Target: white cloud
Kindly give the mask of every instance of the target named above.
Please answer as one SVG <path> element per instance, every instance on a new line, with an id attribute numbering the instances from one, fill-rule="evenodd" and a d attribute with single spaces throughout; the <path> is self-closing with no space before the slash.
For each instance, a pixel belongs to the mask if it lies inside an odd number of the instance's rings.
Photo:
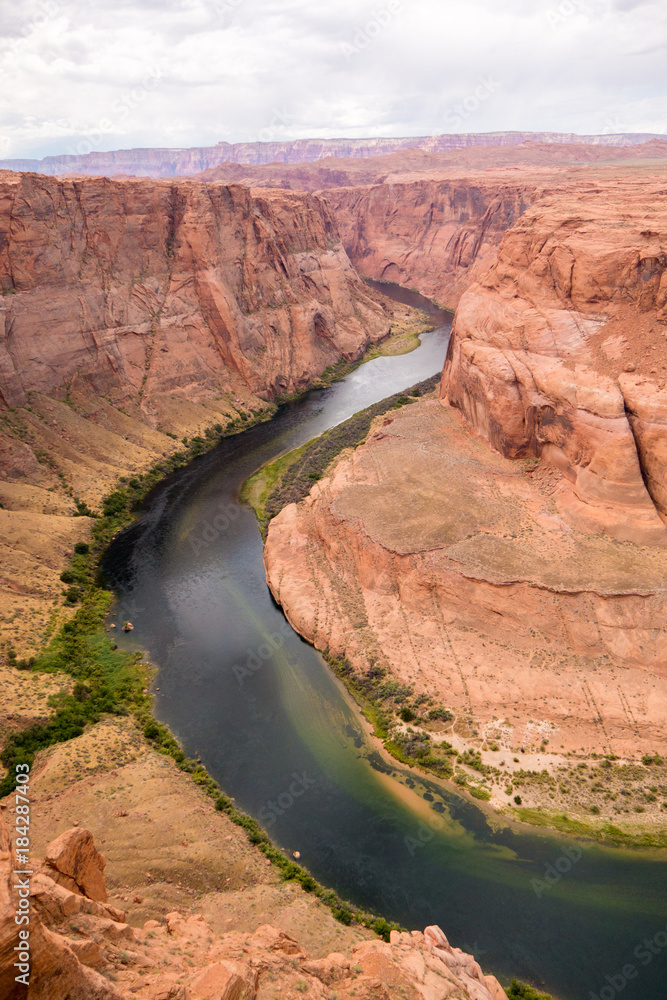
<path id="1" fill-rule="evenodd" d="M 95 0 L 0 0 L 4 31 L 1 42 L 0 156 L 40 156 L 80 148 L 111 149 L 139 145 L 208 145 L 216 142 L 313 136 L 420 135 L 453 130 L 454 107 L 471 108 L 459 131 L 518 130 L 608 132 L 615 121 L 626 131 L 667 131 L 667 92 L 664 69 L 667 40 L 667 9 L 657 0 L 494 0 L 376 0 L 335 0 L 330 4 L 291 0 L 120 0 L 112 5 Z M 473 97 L 483 78 L 498 82 L 476 108 Z"/>

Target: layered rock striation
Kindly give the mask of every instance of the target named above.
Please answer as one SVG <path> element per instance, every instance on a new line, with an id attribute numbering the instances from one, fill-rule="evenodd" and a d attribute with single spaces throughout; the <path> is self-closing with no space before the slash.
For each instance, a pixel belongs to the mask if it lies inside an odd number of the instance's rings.
<path id="1" fill-rule="evenodd" d="M 216 395 L 230 389 L 234 379 L 269 397 L 303 388 L 334 360 L 357 358 L 371 340 L 383 337 L 389 329 L 383 310 L 370 296 L 345 255 L 331 214 L 315 196 L 278 192 L 254 194 L 246 187 L 185 181 L 173 183 L 147 181 L 69 180 L 14 174 L 3 179 L 0 215 L 0 281 L 3 290 L 0 347 L 1 393 L 6 406 L 22 405 L 31 391 L 61 395 L 74 383 L 87 385 L 99 395 L 132 397 L 146 409 L 159 394 Z"/>
<path id="2" fill-rule="evenodd" d="M 665 490 L 665 446 L 667 427 L 667 204 L 662 181 L 629 184 L 617 183 L 585 186 L 572 194 L 563 190 L 533 206 L 503 238 L 494 267 L 464 294 L 458 308 L 442 383 L 443 401 L 454 407 L 468 426 L 504 455 L 513 458 L 540 457 L 561 471 L 564 478 L 558 492 L 558 507 L 584 529 L 601 530 L 617 539 L 666 546 L 667 494 Z"/>
<path id="3" fill-rule="evenodd" d="M 346 158 L 366 158 L 414 148 L 433 152 L 491 146 L 515 146 L 528 141 L 558 144 L 581 143 L 594 146 L 624 147 L 661 139 L 661 135 L 628 133 L 581 136 L 570 133 L 493 132 L 480 134 L 449 134 L 421 137 L 393 138 L 344 138 L 246 142 L 231 144 L 223 141 L 212 147 L 175 148 L 150 148 L 49 156 L 42 159 L 11 159 L 0 161 L 0 169 L 35 171 L 49 175 L 73 173 L 92 175 L 130 174 L 139 176 L 168 177 L 193 174 L 229 162 L 256 165 L 278 162 L 295 163 L 314 161 L 327 157 Z"/>

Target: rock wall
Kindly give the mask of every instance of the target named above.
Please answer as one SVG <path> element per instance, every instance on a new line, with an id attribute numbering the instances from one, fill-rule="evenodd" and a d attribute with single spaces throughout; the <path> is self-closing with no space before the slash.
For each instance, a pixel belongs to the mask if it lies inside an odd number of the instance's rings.
<path id="1" fill-rule="evenodd" d="M 645 173 L 634 178 L 581 176 L 539 192 L 503 235 L 500 222 L 492 232 L 498 241 L 497 258 L 460 298 L 443 375 L 441 417 L 421 403 L 400 411 L 318 485 L 304 503 L 286 508 L 270 525 L 265 556 L 269 585 L 300 633 L 336 656 L 347 656 L 359 671 L 375 660 L 418 693 L 435 694 L 479 732 L 491 731 L 497 719 L 513 720 L 516 747 L 538 730 L 557 734 L 563 746 L 633 754 L 659 737 L 659 719 L 666 703 L 663 617 L 665 605 L 667 386 L 667 200 L 661 175 Z M 409 247 L 402 277 L 427 249 L 431 197 L 417 201 L 408 232 L 401 194 L 387 184 L 359 198 L 359 248 L 367 242 L 374 267 L 393 257 L 393 245 Z M 452 222 L 434 227 L 430 242 L 450 288 L 458 280 L 439 244 Z M 467 188 L 457 232 L 464 237 L 475 202 Z M 508 224 L 514 202 L 506 196 L 495 215 Z M 478 220 L 490 211 L 482 199 Z"/>
<path id="2" fill-rule="evenodd" d="M 121 476 L 131 477 L 180 448 L 182 439 L 242 426 L 272 412 L 271 398 L 306 388 L 329 364 L 358 357 L 370 343 L 388 334 L 395 312 L 361 281 L 344 252 L 330 211 L 314 196 L 198 182 L 63 180 L 27 174 L 10 174 L 0 178 L 0 486 L 2 569 L 0 573 L 0 647 L 39 643 L 63 585 L 58 578 L 74 543 L 89 537 L 89 519 L 73 517 L 76 497 L 95 507 Z"/>
<path id="3" fill-rule="evenodd" d="M 341 245 L 332 215 L 315 196 L 278 192 L 252 193 L 247 187 L 193 182 L 60 180 L 27 174 L 5 175 L 0 188 L 0 365 L 2 401 L 12 407 L 25 403 L 29 392 L 64 395 L 73 383 L 86 385 L 99 395 L 130 399 L 147 411 L 160 394 L 221 396 L 235 380 L 269 397 L 301 389 L 333 361 L 358 357 L 369 343 L 388 333 L 387 317 L 355 273 Z"/>
<path id="4" fill-rule="evenodd" d="M 336 217 L 347 252 L 362 275 L 411 287 L 453 309 L 463 292 L 495 262 L 497 250 L 503 235 L 520 217 L 529 205 L 541 195 L 541 185 L 527 178 L 515 183 L 454 179 L 441 180 L 422 177 L 408 177 L 365 188 L 349 188 L 326 191 L 323 196 Z"/>
<path id="5" fill-rule="evenodd" d="M 667 494 L 665 488 L 665 446 L 667 426 L 667 202 L 662 181 L 647 179 L 630 184 L 622 182 L 586 184 L 545 197 L 526 212 L 502 240 L 495 265 L 461 297 L 442 381 L 442 400 L 455 408 L 467 425 L 507 457 L 541 457 L 561 470 L 570 488 L 561 501 L 585 529 L 604 531 L 617 538 L 666 545 Z"/>

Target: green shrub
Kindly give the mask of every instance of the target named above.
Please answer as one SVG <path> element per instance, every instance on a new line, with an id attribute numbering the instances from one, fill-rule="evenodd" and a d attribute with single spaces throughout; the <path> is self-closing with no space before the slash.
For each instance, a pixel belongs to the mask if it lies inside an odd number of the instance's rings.
<path id="1" fill-rule="evenodd" d="M 97 516 L 93 510 L 88 506 L 86 502 L 79 499 L 75 497 L 74 500 L 77 509 L 75 516 L 85 516 L 93 518 Z"/>
<path id="2" fill-rule="evenodd" d="M 126 512 L 127 508 L 127 498 L 125 493 L 121 491 L 115 491 L 108 495 L 103 502 L 103 513 L 104 517 L 116 517 Z"/>
<path id="3" fill-rule="evenodd" d="M 550 995 L 536 990 L 531 986 L 516 979 L 513 979 L 510 986 L 506 992 L 509 1000 L 554 1000 Z"/>
<path id="4" fill-rule="evenodd" d="M 90 551 L 90 547 L 88 543 L 82 542 L 77 542 L 74 547 L 74 552 L 78 555 L 88 555 Z"/>
<path id="5" fill-rule="evenodd" d="M 428 714 L 428 719 L 432 721 L 450 721 L 454 718 L 451 712 L 441 707 L 436 707 L 438 708 L 431 709 Z"/>
<path id="6" fill-rule="evenodd" d="M 65 598 L 65 603 L 71 605 L 77 604 L 82 599 L 83 593 L 80 587 L 72 586 L 66 591 Z"/>
<path id="7" fill-rule="evenodd" d="M 416 716 L 414 712 L 411 708 L 406 706 L 401 709 L 399 714 L 402 721 L 408 723 L 415 720 Z"/>

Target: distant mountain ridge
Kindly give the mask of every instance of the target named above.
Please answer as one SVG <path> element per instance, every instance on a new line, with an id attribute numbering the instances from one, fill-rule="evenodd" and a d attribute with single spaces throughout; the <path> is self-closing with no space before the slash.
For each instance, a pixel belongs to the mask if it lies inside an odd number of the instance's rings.
<path id="1" fill-rule="evenodd" d="M 51 156 L 40 159 L 0 159 L 0 169 L 35 172 L 48 175 L 76 174 L 95 175 L 128 175 L 158 177 L 188 176 L 231 162 L 257 166 L 277 162 L 285 163 L 312 162 L 326 157 L 345 158 L 375 157 L 408 149 L 416 149 L 436 153 L 479 146 L 516 146 L 526 142 L 620 146 L 636 145 L 665 137 L 660 134 L 624 133 L 580 136 L 573 133 L 535 132 L 491 132 L 483 133 L 446 134 L 424 137 L 349 139 L 303 139 L 290 141 L 230 143 L 222 142 L 210 147 L 174 148 L 147 148 Z"/>

